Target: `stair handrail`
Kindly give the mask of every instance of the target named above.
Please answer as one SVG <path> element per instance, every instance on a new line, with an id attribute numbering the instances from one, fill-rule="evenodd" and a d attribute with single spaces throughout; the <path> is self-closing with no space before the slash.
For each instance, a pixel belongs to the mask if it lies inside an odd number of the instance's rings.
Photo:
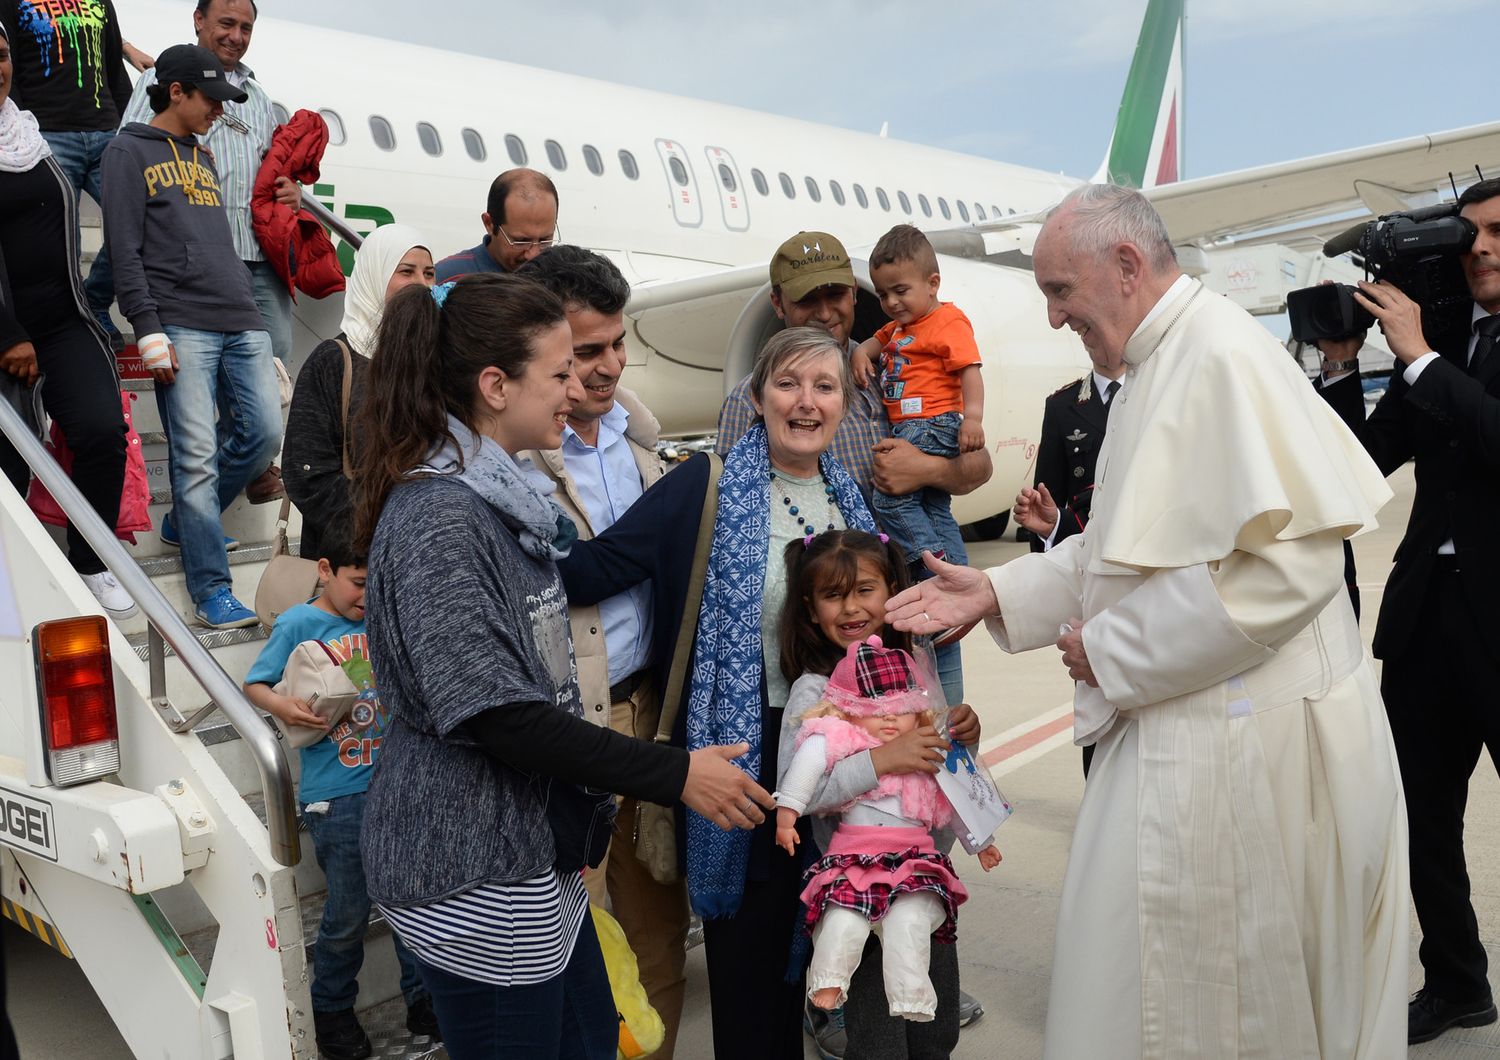
<path id="1" fill-rule="evenodd" d="M 9 401 L 0 398 L 0 430 L 10 441 L 71 522 L 144 613 L 152 629 L 170 646 L 195 680 L 228 719 L 248 747 L 259 774 L 265 805 L 272 858 L 281 865 L 295 866 L 301 857 L 291 768 L 280 736 L 259 714 L 236 683 L 192 633 L 187 624 L 106 525 Z"/>
<path id="2" fill-rule="evenodd" d="M 302 192 L 301 206 L 312 214 L 321 224 L 330 229 L 355 250 L 360 248 L 364 237 L 353 229 L 346 221 L 335 214 L 322 202 L 304 188 Z"/>

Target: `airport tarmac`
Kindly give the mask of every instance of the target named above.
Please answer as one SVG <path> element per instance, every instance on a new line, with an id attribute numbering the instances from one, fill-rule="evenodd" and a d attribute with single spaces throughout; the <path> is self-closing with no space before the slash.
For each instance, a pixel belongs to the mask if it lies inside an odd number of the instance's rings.
<path id="1" fill-rule="evenodd" d="M 959 853 L 955 861 L 972 895 L 961 914 L 958 946 L 964 988 L 984 1004 L 984 1018 L 963 1031 L 955 1058 L 1025 1060 L 1041 1055 L 1058 899 L 1083 777 L 1068 721 L 1072 686 L 1052 649 L 1006 657 L 979 628 L 964 643 L 966 685 L 984 726 L 982 749 L 999 784 L 1017 811 L 996 836 L 1005 860 L 992 874 L 983 873 L 975 860 Z M 76 966 L 7 923 L 3 932 L 11 1013 L 25 1057 L 128 1058 L 129 1054 Z M 1494 968 L 1500 948 L 1500 781 L 1491 765 L 1482 762 L 1472 782 L 1466 836 L 1475 907 Z M 1391 555 L 1404 529 L 1413 489 L 1410 466 L 1390 479 L 1397 496 L 1382 513 L 1382 528 L 1355 541 L 1363 603 L 1362 631 L 1368 645 Z M 712 1056 L 703 953 L 700 947 L 689 954 L 686 1014 L 676 1055 L 688 1060 Z M 1456 1030 L 1409 1052 L 1411 1058 L 1500 1059 L 1500 1025 L 1472 1030 Z M 984 565 L 1000 564 L 1025 550 L 1013 541 L 971 546 L 971 562 Z M 1411 988 L 1420 986 L 1417 925 L 1412 915 Z M 809 1041 L 806 1057 L 817 1056 Z"/>

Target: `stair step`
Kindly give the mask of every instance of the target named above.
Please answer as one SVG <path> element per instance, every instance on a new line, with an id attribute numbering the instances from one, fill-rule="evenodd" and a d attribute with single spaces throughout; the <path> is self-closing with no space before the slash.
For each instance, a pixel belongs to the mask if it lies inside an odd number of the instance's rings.
<path id="1" fill-rule="evenodd" d="M 183 572 L 183 562 L 177 549 L 155 555 L 140 557 L 137 562 L 148 575 L 153 576 Z M 268 541 L 241 546 L 226 553 L 228 562 L 231 566 L 270 561 L 273 555 L 275 543 Z M 300 538 L 288 540 L 290 555 L 299 555 Z"/>
<path id="2" fill-rule="evenodd" d="M 271 629 L 258 624 L 254 626 L 223 630 L 192 628 L 196 638 L 208 650 L 268 639 Z M 149 632 L 144 631 L 130 634 L 126 638 L 139 659 L 146 661 L 149 655 Z M 175 652 L 170 645 L 164 645 L 166 657 L 175 657 Z"/>

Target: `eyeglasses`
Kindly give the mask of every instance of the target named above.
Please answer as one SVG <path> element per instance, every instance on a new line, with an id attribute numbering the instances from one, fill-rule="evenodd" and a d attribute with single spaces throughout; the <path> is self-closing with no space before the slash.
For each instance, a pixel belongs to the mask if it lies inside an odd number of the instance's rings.
<path id="1" fill-rule="evenodd" d="M 250 126 L 240 119 L 230 114 L 226 111 L 220 115 L 219 121 L 228 128 L 236 132 L 247 135 L 251 132 Z"/>
<path id="2" fill-rule="evenodd" d="M 496 225 L 495 230 L 510 247 L 524 252 L 533 249 L 545 250 L 561 242 L 560 229 L 555 227 L 553 236 L 545 239 L 521 240 L 514 240 L 507 234 L 502 226 Z"/>

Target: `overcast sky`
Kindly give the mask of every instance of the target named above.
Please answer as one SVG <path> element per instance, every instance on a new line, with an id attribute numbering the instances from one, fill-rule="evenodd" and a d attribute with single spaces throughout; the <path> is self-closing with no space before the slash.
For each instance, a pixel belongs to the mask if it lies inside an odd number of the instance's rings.
<path id="1" fill-rule="evenodd" d="M 888 120 L 892 136 L 1083 177 L 1093 174 L 1105 152 L 1146 0 L 1067 0 L 1052 4 L 1006 0 L 931 0 L 925 3 L 843 0 L 777 5 L 786 15 L 767 18 L 765 5 L 640 3 L 569 0 L 517 4 L 464 0 L 419 4 L 389 0 L 260 0 L 261 13 L 457 50 L 872 132 Z M 1494 38 L 1495 0 L 1189 0 L 1187 30 L 1186 177 L 1194 177 L 1494 120 L 1500 115 L 1492 52 L 1469 45 Z M 492 86 L 499 103 L 507 86 Z"/>

